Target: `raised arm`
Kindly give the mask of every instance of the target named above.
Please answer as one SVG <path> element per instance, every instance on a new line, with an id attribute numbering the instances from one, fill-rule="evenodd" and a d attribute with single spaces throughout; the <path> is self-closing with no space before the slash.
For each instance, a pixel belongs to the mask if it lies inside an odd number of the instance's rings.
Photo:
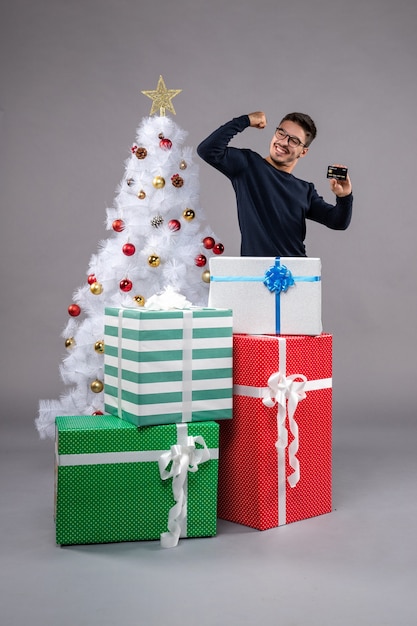
<path id="1" fill-rule="evenodd" d="M 230 147 L 228 145 L 233 137 L 244 130 L 251 125 L 250 119 L 249 115 L 243 115 L 233 119 L 220 127 L 212 133 L 198 145 L 197 150 L 198 155 L 205 161 L 230 178 L 237 173 L 246 166 L 246 159 L 242 150 Z"/>

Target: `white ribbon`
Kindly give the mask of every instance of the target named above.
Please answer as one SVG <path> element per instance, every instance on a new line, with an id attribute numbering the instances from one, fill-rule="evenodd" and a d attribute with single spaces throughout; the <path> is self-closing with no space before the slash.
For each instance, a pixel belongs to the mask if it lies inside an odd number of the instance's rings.
<path id="1" fill-rule="evenodd" d="M 193 359 L 192 355 L 193 341 L 193 314 L 191 310 L 183 310 L 183 336 L 182 355 L 183 359 L 182 370 L 182 422 L 192 422 L 192 391 L 193 383 L 192 379 Z"/>
<path id="2" fill-rule="evenodd" d="M 270 408 L 278 403 L 277 423 L 278 439 L 275 444 L 278 454 L 282 453 L 288 447 L 289 460 L 289 464 L 294 471 L 288 476 L 287 480 L 291 487 L 295 487 L 300 479 L 300 466 L 299 461 L 296 455 L 299 447 L 299 443 L 298 426 L 294 417 L 299 401 L 306 398 L 306 394 L 304 390 L 307 379 L 304 375 L 298 374 L 287 376 L 279 371 L 271 375 L 268 380 L 268 387 L 263 399 L 263 404 Z M 287 408 L 290 432 L 293 436 L 293 442 L 288 446 L 288 431 L 285 424 L 287 413 Z"/>
<path id="3" fill-rule="evenodd" d="M 122 415 L 122 359 L 123 337 L 123 313 L 124 309 L 120 308 L 118 312 L 118 325 L 117 348 L 117 379 L 117 410 L 118 410 L 117 414 L 121 419 Z"/>
<path id="4" fill-rule="evenodd" d="M 192 306 L 191 302 L 188 301 L 185 296 L 176 291 L 172 286 L 168 285 L 163 291 L 153 295 L 149 298 L 147 300 L 144 306 L 145 309 L 157 311 L 162 310 L 166 310 L 183 309 Z"/>
<path id="5" fill-rule="evenodd" d="M 168 532 L 162 533 L 160 538 L 162 547 L 169 548 L 177 546 L 187 515 L 187 488 L 186 481 L 188 472 L 197 472 L 199 464 L 210 459 L 210 453 L 202 436 L 188 436 L 186 424 L 177 424 L 178 443 L 172 446 L 169 451 L 162 453 L 158 461 L 160 474 L 162 480 L 173 478 L 172 486 L 175 503 L 168 513 Z M 200 444 L 202 448 L 197 448 L 195 444 Z"/>

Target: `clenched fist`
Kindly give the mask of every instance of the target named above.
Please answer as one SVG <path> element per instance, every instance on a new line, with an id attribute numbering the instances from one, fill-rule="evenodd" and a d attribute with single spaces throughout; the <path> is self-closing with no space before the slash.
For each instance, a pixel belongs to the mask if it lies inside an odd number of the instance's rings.
<path id="1" fill-rule="evenodd" d="M 258 111 L 260 112 L 254 112 L 250 114 L 249 113 L 250 126 L 253 127 L 261 129 L 265 128 L 267 124 L 267 120 L 264 112 Z"/>

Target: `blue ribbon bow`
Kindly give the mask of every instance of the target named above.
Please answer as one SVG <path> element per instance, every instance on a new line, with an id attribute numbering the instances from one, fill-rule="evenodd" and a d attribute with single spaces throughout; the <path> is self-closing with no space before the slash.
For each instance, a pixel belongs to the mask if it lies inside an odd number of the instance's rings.
<path id="1" fill-rule="evenodd" d="M 292 286 L 294 286 L 295 282 L 292 274 L 290 270 L 284 265 L 278 265 L 276 264 L 268 269 L 265 274 L 263 282 L 266 287 L 272 292 L 276 292 L 278 294 L 281 292 L 285 292 Z"/>

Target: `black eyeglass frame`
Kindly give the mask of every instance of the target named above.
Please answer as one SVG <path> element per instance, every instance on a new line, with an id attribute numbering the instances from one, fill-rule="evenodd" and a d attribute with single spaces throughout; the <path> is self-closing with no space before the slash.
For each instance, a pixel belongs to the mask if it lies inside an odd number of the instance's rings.
<path id="1" fill-rule="evenodd" d="M 288 134 L 283 128 L 279 127 L 277 127 L 275 131 L 275 135 L 276 139 L 281 140 L 286 140 L 288 137 L 288 144 L 293 147 L 307 147 L 307 144 L 303 143 L 298 137 Z M 277 133 L 280 132 L 278 136 Z"/>

